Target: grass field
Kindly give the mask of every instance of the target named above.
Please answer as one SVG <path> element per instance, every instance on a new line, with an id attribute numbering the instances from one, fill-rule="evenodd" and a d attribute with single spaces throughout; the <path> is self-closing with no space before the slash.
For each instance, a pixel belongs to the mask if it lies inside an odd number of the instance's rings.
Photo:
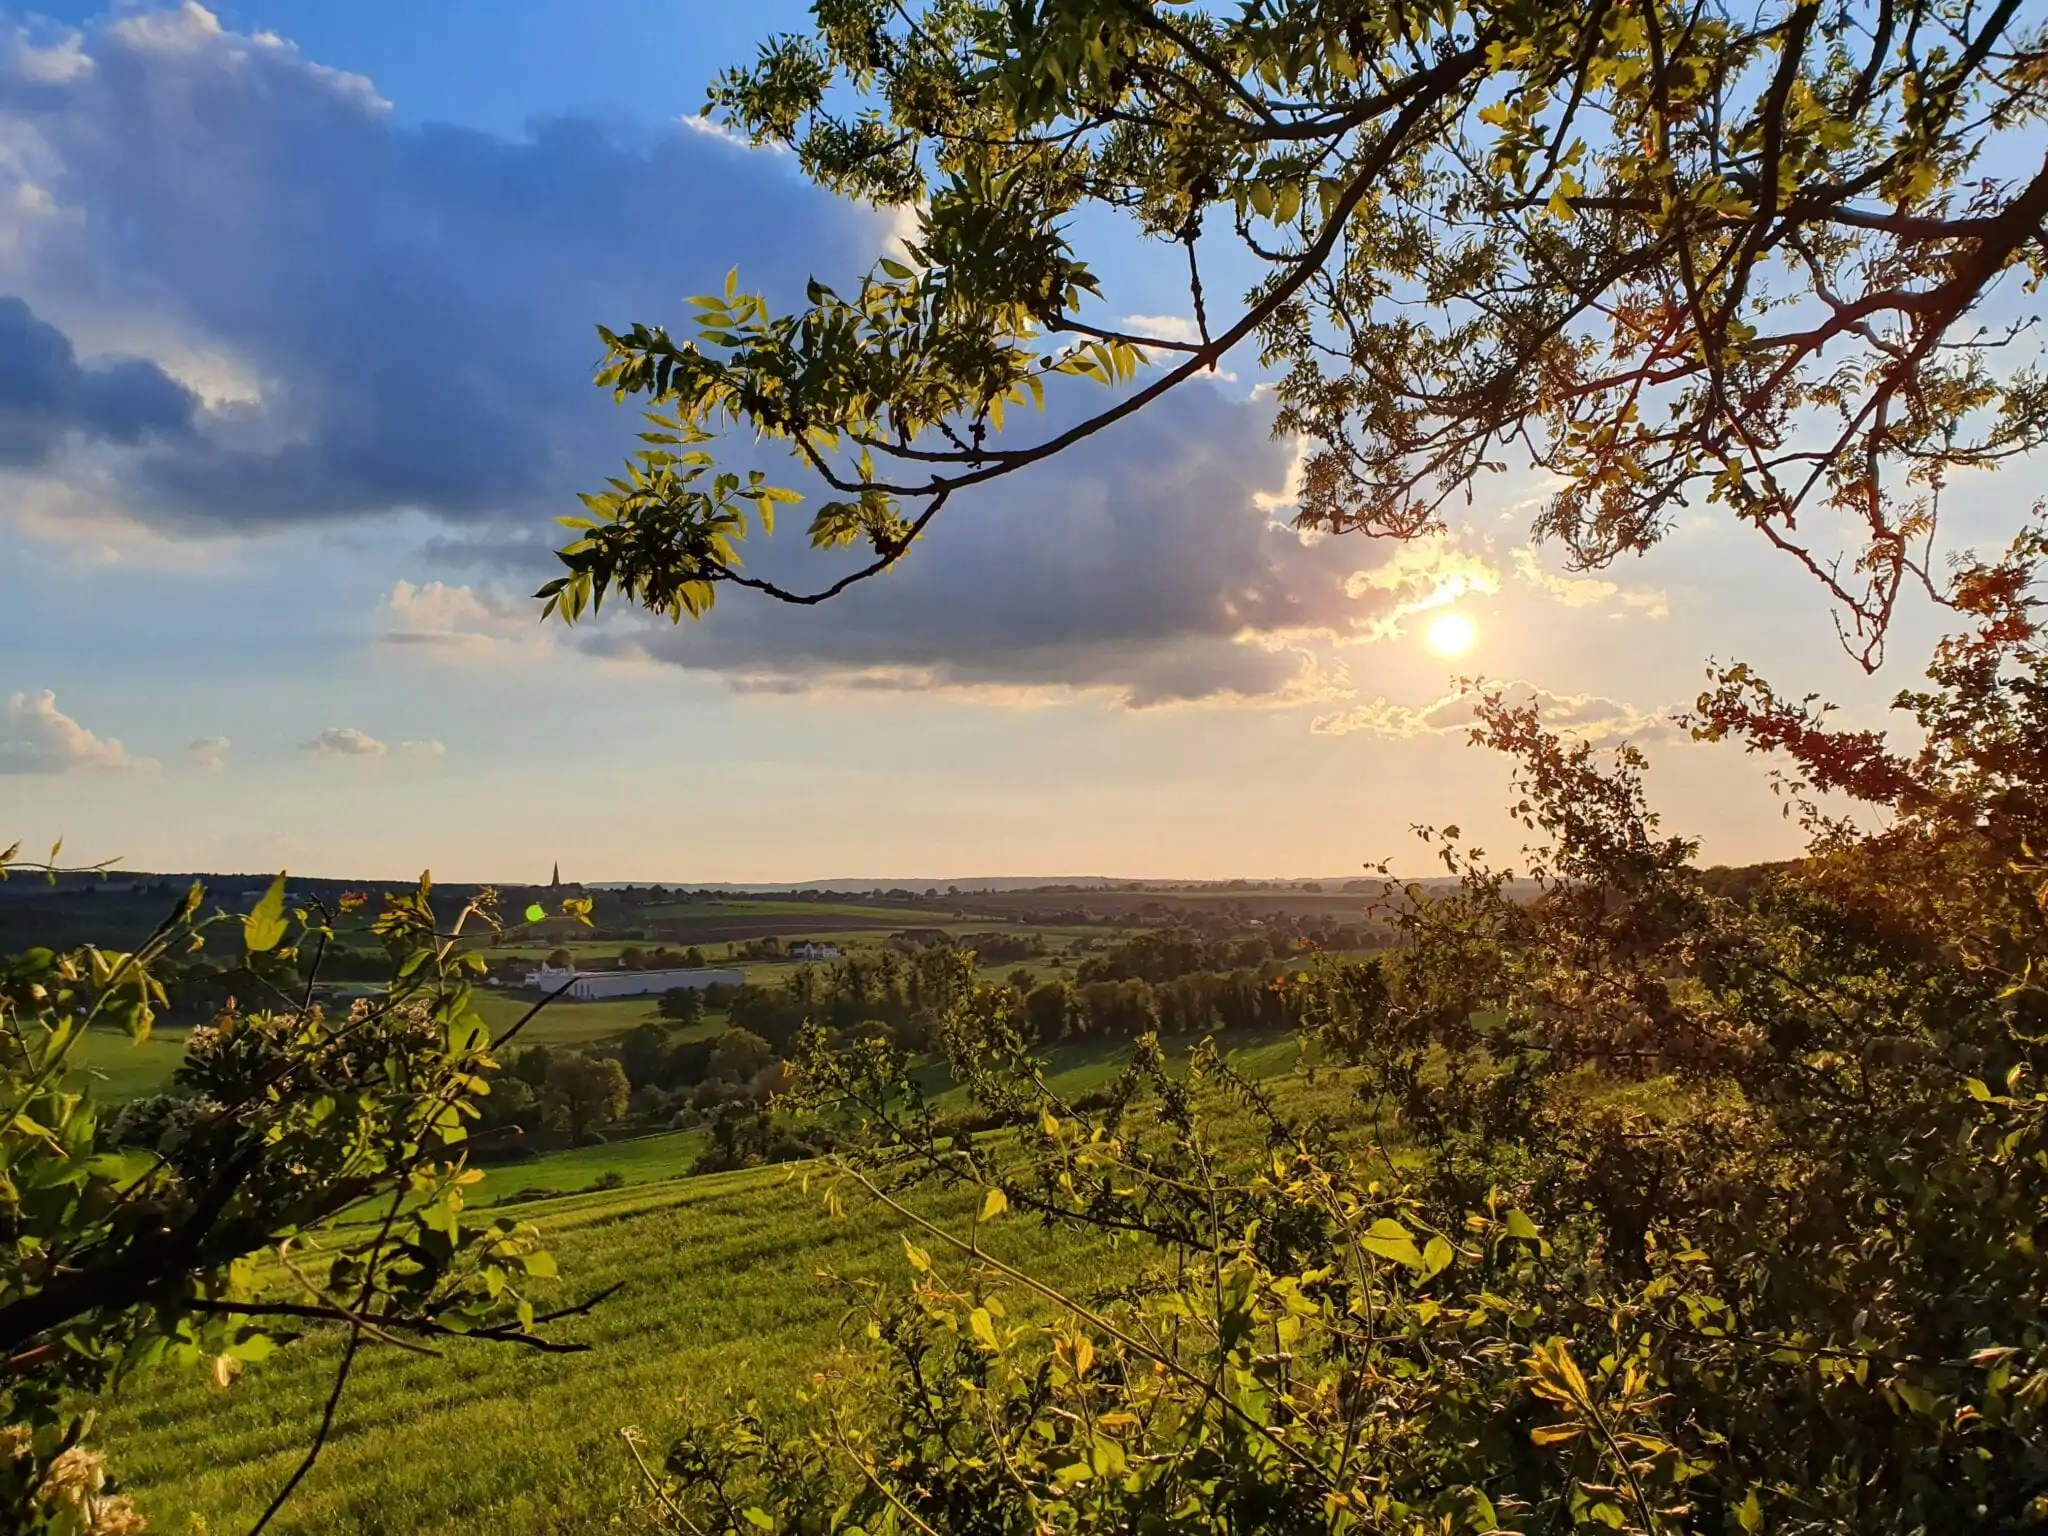
<path id="1" fill-rule="evenodd" d="M 749 1170 L 555 1201 L 531 1207 L 563 1264 L 565 1298 L 623 1281 L 625 1288 L 563 1334 L 593 1345 L 587 1355 L 555 1356 L 488 1344 L 453 1343 L 435 1360 L 382 1348 L 364 1352 L 323 1457 L 272 1530 L 343 1533 L 580 1533 L 613 1530 L 638 1493 L 618 1431 L 638 1426 L 658 1454 L 687 1414 L 748 1398 L 781 1407 L 834 1345 L 847 1294 L 820 1274 L 877 1278 L 899 1287 L 907 1274 L 895 1222 L 869 1209 L 833 1221 L 778 1170 Z M 101 1436 L 158 1531 L 242 1532 L 303 1453 L 336 1367 L 340 1340 L 331 1334 L 291 1345 L 224 1394 L 204 1386 L 198 1372 L 160 1368 L 103 1415 Z M 992 1230 L 1004 1256 L 1055 1273 L 1100 1272 L 1100 1259 L 1065 1237 L 1017 1221 Z M 936 1204 L 934 1213 L 963 1218 L 966 1197 Z"/>
<path id="2" fill-rule="evenodd" d="M 179 1028 L 158 1028 L 140 1045 L 114 1029 L 92 1029 L 74 1048 L 74 1063 L 93 1077 L 96 1097 L 103 1103 L 115 1104 L 166 1089 L 183 1055 L 185 1031 Z M 659 1021 L 657 998 L 645 997 L 582 1002 L 556 1000 L 521 1031 L 517 1044 L 582 1047 L 615 1039 L 641 1024 Z M 533 1000 L 480 989 L 476 995 L 476 1008 L 495 1035 L 501 1035 L 531 1008 Z M 726 1025 L 722 1013 L 672 1035 L 678 1040 L 719 1033 Z"/>
<path id="3" fill-rule="evenodd" d="M 77 1073 L 90 1076 L 94 1098 L 101 1103 L 117 1103 L 165 1090 L 184 1055 L 184 1029 L 159 1028 L 139 1044 L 117 1029 L 92 1028 L 73 1046 L 69 1064 Z"/>
<path id="4" fill-rule="evenodd" d="M 826 1276 L 877 1279 L 899 1292 L 909 1280 L 895 1220 L 856 1201 L 848 1218 L 834 1220 L 780 1168 L 674 1179 L 703 1133 L 687 1132 L 573 1151 L 488 1171 L 479 1204 L 528 1188 L 573 1189 L 608 1171 L 647 1181 L 611 1191 L 511 1205 L 507 1211 L 539 1224 L 561 1262 L 563 1300 L 623 1281 L 624 1289 L 562 1335 L 594 1346 L 586 1355 L 554 1356 L 483 1344 L 453 1343 L 436 1359 L 366 1348 L 321 1461 L 271 1529 L 359 1536 L 488 1531 L 497 1536 L 575 1536 L 623 1528 L 638 1492 L 618 1431 L 641 1428 L 656 1458 L 687 1419 L 751 1397 L 771 1413 L 785 1407 L 839 1342 L 847 1293 Z M 98 1436 L 159 1532 L 242 1532 L 302 1455 L 338 1362 L 339 1340 L 330 1333 L 291 1344 L 223 1394 L 205 1387 L 197 1370 L 157 1369 L 108 1406 Z M 994 1251 L 1036 1273 L 1084 1287 L 1102 1285 L 1143 1256 L 1008 1218 L 982 1233 Z M 1119 1055 L 1099 1045 L 1062 1052 L 1053 1063 L 1062 1090 L 1080 1092 L 1114 1072 Z M 1260 1075 L 1286 1071 L 1295 1060 L 1292 1040 L 1247 1041 L 1232 1059 Z M 972 1195 L 927 1200 L 932 1215 L 964 1226 Z"/>
<path id="5" fill-rule="evenodd" d="M 614 1174 L 633 1184 L 684 1177 L 709 1140 L 707 1131 L 692 1130 L 669 1132 L 544 1154 L 529 1161 L 489 1166 L 477 1198 L 484 1204 L 504 1203 L 508 1197 L 539 1193 L 566 1195 L 585 1190 L 599 1178 Z"/>

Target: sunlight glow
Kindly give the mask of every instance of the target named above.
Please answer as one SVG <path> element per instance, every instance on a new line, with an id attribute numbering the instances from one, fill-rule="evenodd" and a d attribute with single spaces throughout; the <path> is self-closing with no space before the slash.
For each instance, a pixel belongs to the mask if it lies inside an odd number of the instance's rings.
<path id="1" fill-rule="evenodd" d="M 1441 656 L 1452 657 L 1464 654 L 1471 646 L 1475 638 L 1474 626 L 1465 616 L 1456 612 L 1447 612 L 1436 618 L 1430 625 L 1427 632 L 1427 645 Z"/>

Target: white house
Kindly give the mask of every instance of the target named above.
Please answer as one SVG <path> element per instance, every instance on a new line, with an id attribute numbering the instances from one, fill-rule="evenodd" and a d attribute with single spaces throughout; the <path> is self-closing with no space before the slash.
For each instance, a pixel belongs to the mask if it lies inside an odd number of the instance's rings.
<path id="1" fill-rule="evenodd" d="M 785 956 L 801 961 L 821 961 L 841 958 L 843 954 L 841 947 L 831 943 L 805 941 L 788 946 L 784 951 Z"/>
<path id="2" fill-rule="evenodd" d="M 528 976 L 527 984 L 545 994 L 553 994 L 567 986 L 562 995 L 570 999 L 586 1001 L 604 998 L 658 994 L 679 988 L 703 989 L 715 984 L 738 986 L 744 983 L 745 973 L 738 969 L 607 970 L 584 973 L 573 966 L 555 967 L 543 964 Z"/>

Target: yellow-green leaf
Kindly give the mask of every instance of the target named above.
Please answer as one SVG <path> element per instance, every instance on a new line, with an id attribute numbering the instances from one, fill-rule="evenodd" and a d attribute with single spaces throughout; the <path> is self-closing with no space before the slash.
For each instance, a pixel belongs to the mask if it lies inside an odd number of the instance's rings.
<path id="1" fill-rule="evenodd" d="M 1361 1240 L 1362 1246 L 1374 1254 L 1416 1269 L 1424 1269 L 1424 1258 L 1406 1228 L 1392 1218 L 1381 1218 L 1372 1226 Z"/>
<path id="2" fill-rule="evenodd" d="M 244 920 L 244 943 L 249 953 L 264 953 L 276 948 L 286 934 L 286 921 L 284 907 L 285 875 L 280 873 Z"/>

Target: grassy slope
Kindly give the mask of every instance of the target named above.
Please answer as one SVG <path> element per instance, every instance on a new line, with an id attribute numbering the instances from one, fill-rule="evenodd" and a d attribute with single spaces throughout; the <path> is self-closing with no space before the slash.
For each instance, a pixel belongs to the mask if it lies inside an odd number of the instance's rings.
<path id="1" fill-rule="evenodd" d="M 706 1131 L 694 1130 L 669 1132 L 549 1153 L 528 1161 L 489 1167 L 479 1197 L 485 1203 L 501 1202 L 509 1196 L 538 1192 L 566 1195 L 587 1189 L 596 1179 L 613 1173 L 633 1184 L 673 1179 L 686 1175 L 710 1138 Z"/>
<path id="2" fill-rule="evenodd" d="M 500 1346 L 454 1343 L 436 1360 L 384 1349 L 365 1351 L 324 1456 L 273 1529 L 278 1531 L 575 1533 L 605 1531 L 636 1491 L 618 1430 L 637 1425 L 659 1451 L 693 1404 L 756 1398 L 769 1408 L 785 1402 L 834 1343 L 845 1294 L 818 1279 L 820 1270 L 901 1284 L 905 1272 L 896 1225 L 869 1210 L 835 1222 L 777 1170 L 755 1170 L 569 1199 L 535 1207 L 577 1295 L 622 1280 L 624 1289 L 566 1332 L 594 1346 L 588 1355 L 550 1356 Z M 287 1348 L 227 1394 L 211 1392 L 192 1371 L 163 1370 L 110 1408 L 101 1432 L 158 1530 L 181 1531 L 196 1514 L 218 1533 L 245 1529 L 303 1452 L 339 1358 L 332 1334 Z M 1054 1272 L 1080 1270 L 1082 1255 L 1069 1240 L 1017 1221 L 1002 1232 L 1005 1256 Z M 953 1218 L 964 1215 L 965 1198 L 949 1201 Z"/>
<path id="3" fill-rule="evenodd" d="M 556 1356 L 457 1342 L 438 1361 L 376 1349 L 362 1356 L 332 1442 L 274 1530 L 367 1533 L 487 1531 L 514 1536 L 604 1531 L 635 1492 L 617 1431 L 637 1425 L 658 1453 L 694 1406 L 754 1396 L 768 1409 L 787 1402 L 833 1345 L 845 1298 L 819 1274 L 877 1278 L 899 1290 L 907 1277 L 895 1223 L 870 1209 L 836 1222 L 792 1183 L 785 1168 L 655 1182 L 508 1208 L 541 1225 L 563 1265 L 562 1293 L 579 1296 L 623 1279 L 626 1288 L 567 1334 L 595 1346 L 588 1355 Z M 226 1395 L 207 1390 L 195 1372 L 166 1369 L 140 1382 L 107 1412 L 101 1438 L 159 1530 L 180 1531 L 197 1515 L 213 1533 L 244 1530 L 302 1453 L 331 1380 L 339 1345 L 332 1336 L 308 1338 L 261 1365 Z M 479 1202 L 529 1187 L 570 1190 L 613 1168 L 630 1179 L 659 1178 L 684 1163 L 701 1131 L 561 1153 L 488 1173 Z M 992 1230 L 1003 1255 L 1041 1274 L 1088 1284 L 1103 1280 L 1101 1252 L 1071 1235 L 1008 1219 Z M 1073 1094 L 1106 1079 L 1116 1062 L 1098 1045 L 1057 1053 L 1054 1086 Z M 1286 1072 L 1295 1061 L 1292 1040 L 1249 1042 L 1233 1059 L 1258 1076 Z M 933 1211 L 964 1222 L 969 1202 L 964 1195 L 935 1203 Z"/>

